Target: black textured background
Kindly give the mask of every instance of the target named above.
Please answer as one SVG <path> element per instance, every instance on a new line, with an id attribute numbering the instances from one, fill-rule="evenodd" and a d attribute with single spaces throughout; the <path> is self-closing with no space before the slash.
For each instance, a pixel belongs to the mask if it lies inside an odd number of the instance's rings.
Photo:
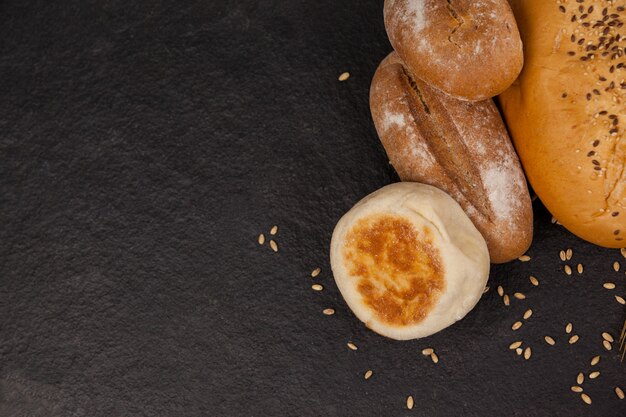
<path id="1" fill-rule="evenodd" d="M 515 262 L 492 268 L 491 290 L 465 320 L 428 339 L 408 342 L 389 341 L 365 329 L 346 307 L 331 278 L 327 252 L 334 223 L 361 197 L 397 179 L 389 166 L 368 114 L 368 88 L 377 64 L 390 51 L 382 21 L 382 1 L 312 0 L 254 1 L 0 0 L 0 416 L 73 416 L 626 416 L 626 401 L 619 401 L 612 390 L 619 384 L 626 390 L 626 369 L 616 353 L 602 349 L 600 332 L 617 334 L 626 315 L 612 294 L 626 290 L 625 272 L 613 272 L 613 261 L 626 262 L 616 250 L 606 250 L 581 242 L 550 221 L 550 215 L 536 203 L 536 236 L 528 263 Z M 583 383 L 594 404 L 587 406 L 569 389 L 579 371 L 589 372 L 589 358 L 601 353 L 600 378 Z M 569 246 L 575 250 L 571 264 L 584 263 L 583 275 L 565 276 L 558 253 Z M 256 243 L 257 235 L 278 224 L 279 253 Z M 528 297 L 505 308 L 494 287 L 500 283 L 509 294 L 522 290 Z M 507 347 L 518 338 L 532 347 L 533 357 L 526 362 Z M 509 329 L 528 307 L 534 316 L 516 333 Z M 435 365 L 419 353 L 423 347 L 435 346 L 441 361 Z M 563 328 L 570 320 L 581 340 L 569 346 Z M 404 405 L 407 394 L 415 396 L 415 408 L 409 412 Z M 618 283 L 614 293 L 601 288 L 606 279 Z M 541 340 L 548 333 L 558 340 L 553 348 Z M 343 70 L 353 74 L 344 84 L 336 80 Z M 530 273 L 541 279 L 540 287 L 530 287 Z M 315 281 L 308 274 L 319 265 L 323 272 Z M 316 281 L 326 288 L 318 294 L 309 288 Z M 327 306 L 338 310 L 333 317 L 320 313 Z M 367 368 L 375 372 L 368 382 L 362 378 Z M 358 352 L 346 348 L 348 340 L 359 345 Z"/>

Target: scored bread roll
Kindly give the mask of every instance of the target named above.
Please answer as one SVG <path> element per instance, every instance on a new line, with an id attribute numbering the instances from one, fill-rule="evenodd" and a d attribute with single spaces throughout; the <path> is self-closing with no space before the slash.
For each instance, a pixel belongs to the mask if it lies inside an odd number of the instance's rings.
<path id="1" fill-rule="evenodd" d="M 392 46 L 409 68 L 411 72 L 433 86 L 455 97 L 475 101 L 493 97 L 503 91 L 515 80 L 523 65 L 522 45 L 514 17 L 506 0 L 460 0 L 456 1 L 434 0 L 385 0 L 384 5 L 385 26 Z"/>
<path id="2" fill-rule="evenodd" d="M 626 234 L 626 142 L 624 138 L 626 87 L 626 58 L 624 52 L 626 33 L 623 25 L 626 20 L 626 2 L 591 1 L 579 2 L 559 2 L 539 0 L 511 1 L 525 45 L 526 64 L 519 78 L 514 85 L 500 96 L 501 105 L 515 145 L 531 185 L 545 206 L 562 225 L 581 238 L 605 247 L 624 247 Z"/>
<path id="3" fill-rule="evenodd" d="M 367 327 L 380 334 L 398 340 L 404 340 L 425 337 L 443 329 L 464 317 L 475 305 L 481 297 L 489 275 L 489 255 L 484 239 L 457 203 L 440 189 L 423 184 L 405 182 L 389 185 L 367 196 L 342 217 L 336 226 L 332 236 L 330 256 L 333 274 L 338 287 L 351 310 Z"/>
<path id="4" fill-rule="evenodd" d="M 515 259 L 527 251 L 532 239 L 532 206 L 524 175 L 503 123 L 492 100 L 473 102 L 458 100 L 435 89 L 411 75 L 396 53 L 391 53 L 380 65 L 374 77 L 370 92 L 370 106 L 376 129 L 391 162 L 402 180 L 431 184 L 450 194 L 463 208 L 487 241 L 492 263 L 502 263 Z"/>

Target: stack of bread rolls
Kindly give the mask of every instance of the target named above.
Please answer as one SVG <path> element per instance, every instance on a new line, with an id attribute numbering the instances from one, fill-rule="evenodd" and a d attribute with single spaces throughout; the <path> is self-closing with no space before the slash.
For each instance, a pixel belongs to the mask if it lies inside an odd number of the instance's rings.
<path id="1" fill-rule="evenodd" d="M 443 0 L 386 0 L 384 7 L 385 25 L 394 51 L 382 61 L 373 79 L 370 95 L 371 112 L 377 131 L 390 160 L 403 182 L 384 187 L 359 202 L 336 225 L 331 244 L 331 264 L 338 287 L 354 314 L 375 332 L 396 339 L 409 339 L 427 336 L 448 326 L 465 316 L 479 300 L 488 279 L 490 262 L 501 263 L 515 259 L 526 251 L 532 241 L 532 205 L 523 172 L 502 120 L 491 98 L 509 87 L 520 72 L 523 62 L 522 45 L 514 17 L 506 0 L 447 1 Z"/>

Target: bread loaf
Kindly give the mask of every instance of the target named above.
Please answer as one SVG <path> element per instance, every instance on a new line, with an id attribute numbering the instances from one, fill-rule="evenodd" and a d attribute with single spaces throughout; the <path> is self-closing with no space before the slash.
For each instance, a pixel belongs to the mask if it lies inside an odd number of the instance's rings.
<path id="1" fill-rule="evenodd" d="M 532 241 L 532 207 L 524 175 L 501 118 L 492 100 L 477 102 L 461 101 L 445 94 L 410 74 L 396 53 L 391 53 L 380 65 L 374 77 L 370 92 L 370 106 L 376 129 L 391 162 L 402 180 L 430 184 L 450 194 L 462 207 L 486 240 L 492 263 L 502 263 L 517 258 L 526 251 Z"/>
<path id="2" fill-rule="evenodd" d="M 484 239 L 457 203 L 448 195 L 439 189 L 423 184 L 403 182 L 387 186 L 362 199 L 339 221 L 333 233 L 330 257 L 334 278 L 345 300 L 355 315 L 371 329 L 382 335 L 401 340 L 428 336 L 450 325 L 465 316 L 481 298 L 489 275 L 489 255 Z"/>
<path id="3" fill-rule="evenodd" d="M 386 0 L 384 4 L 385 25 L 391 44 L 412 73 L 437 88 L 451 95 L 468 100 L 481 100 L 493 97 L 508 87 L 517 77 L 523 65 L 522 45 L 514 17 L 506 0 Z"/>
<path id="4" fill-rule="evenodd" d="M 626 1 L 576 1 L 512 0 L 512 5 L 518 21 L 525 48 L 525 66 L 517 82 L 500 97 L 502 108 L 515 145 L 529 180 L 539 198 L 562 225 L 581 238 L 602 246 L 615 248 L 626 246 L 626 172 L 624 165 L 626 154 L 624 131 L 626 124 L 625 41 Z"/>

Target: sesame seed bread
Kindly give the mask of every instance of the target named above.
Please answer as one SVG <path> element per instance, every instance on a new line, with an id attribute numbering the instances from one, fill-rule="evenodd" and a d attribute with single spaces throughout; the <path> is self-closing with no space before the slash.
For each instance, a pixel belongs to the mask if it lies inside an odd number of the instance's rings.
<path id="1" fill-rule="evenodd" d="M 392 45 L 411 72 L 438 89 L 458 98 L 475 101 L 493 97 L 503 91 L 515 80 L 521 69 L 523 62 L 522 45 L 514 17 L 506 0 L 384 0 L 384 17 L 386 30 Z"/>
<path id="2" fill-rule="evenodd" d="M 511 2 L 518 22 L 525 47 L 526 64 L 518 80 L 499 99 L 514 143 L 532 187 L 546 207 L 561 224 L 577 236 L 601 246 L 616 248 L 626 246 L 626 171 L 624 167 L 626 152 L 623 127 L 626 122 L 624 50 L 626 34 L 623 24 L 626 20 L 625 1 L 575 1 L 517 0 Z"/>
<path id="3" fill-rule="evenodd" d="M 375 74 L 370 91 L 370 106 L 376 130 L 392 164 L 402 180 L 430 184 L 450 194 L 462 207 L 486 240 L 492 263 L 503 263 L 517 258 L 527 250 L 532 240 L 533 220 L 532 206 L 524 175 L 501 118 L 492 100 L 473 102 L 458 100 L 434 88 L 410 74 L 395 52 L 384 59 Z"/>
<path id="4" fill-rule="evenodd" d="M 403 182 L 386 186 L 364 198 L 342 217 L 335 227 L 331 242 L 330 257 L 333 274 L 338 287 L 351 310 L 367 327 L 384 336 L 399 340 L 426 337 L 447 327 L 464 317 L 476 304 L 483 293 L 489 274 L 489 253 L 484 239 L 458 204 L 448 195 L 437 188 L 422 184 Z"/>

